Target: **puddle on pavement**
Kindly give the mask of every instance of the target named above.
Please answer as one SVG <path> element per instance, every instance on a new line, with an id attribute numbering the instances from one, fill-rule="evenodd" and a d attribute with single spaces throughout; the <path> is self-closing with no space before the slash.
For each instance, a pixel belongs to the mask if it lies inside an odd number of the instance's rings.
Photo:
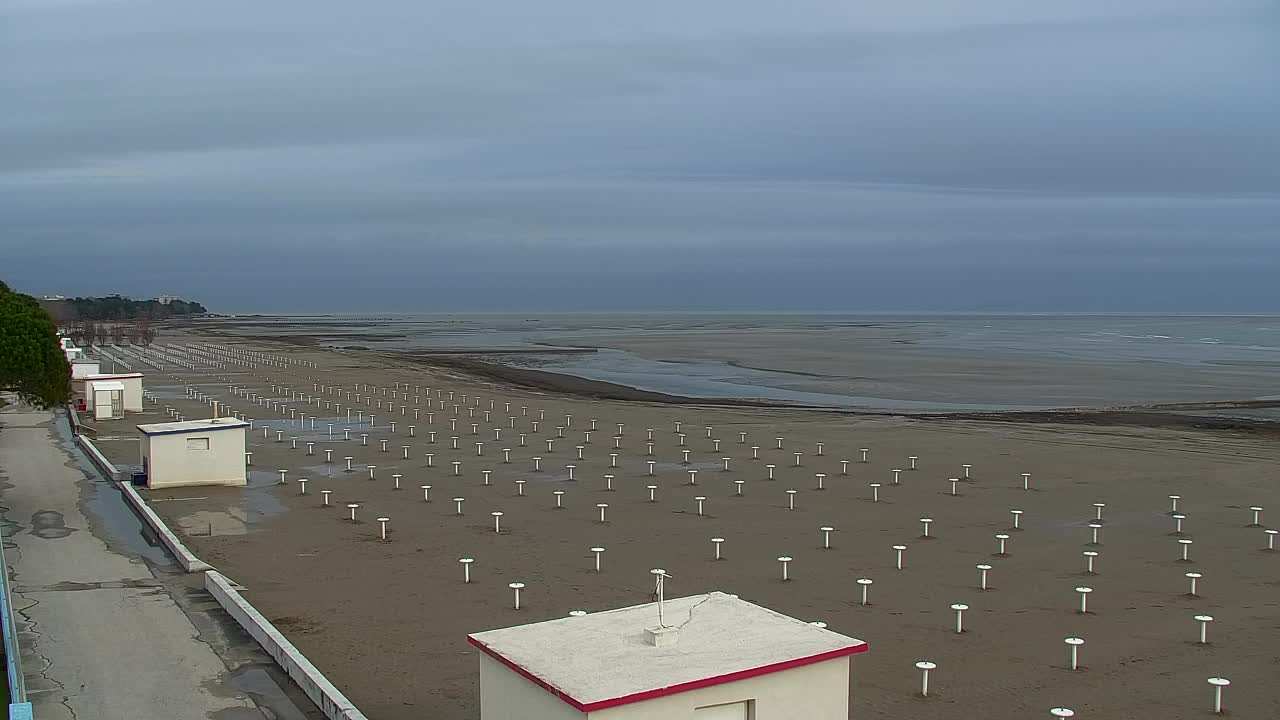
<path id="1" fill-rule="evenodd" d="M 209 499 L 198 487 L 185 489 L 196 494 L 188 497 L 160 498 L 151 499 L 152 504 L 166 504 L 166 512 L 185 535 L 196 536 L 242 535 L 255 530 L 255 526 L 265 519 L 285 512 L 288 508 L 272 495 L 272 489 L 278 482 L 278 474 L 272 471 L 253 470 L 248 473 L 246 488 L 234 495 L 224 489 L 218 488 L 220 507 L 212 508 L 205 506 L 182 514 L 179 504 L 187 501 L 196 502 Z"/>
<path id="2" fill-rule="evenodd" d="M 66 537 L 79 529 L 67 527 L 62 513 L 48 510 L 42 510 L 32 514 L 30 534 L 43 539 L 58 539 Z"/>
<path id="3" fill-rule="evenodd" d="M 113 482 L 102 478 L 84 454 L 77 450 L 72 433 L 66 422 L 54 422 L 52 428 L 60 446 L 86 476 L 87 484 L 81 494 L 82 510 L 106 535 L 106 539 L 110 544 L 123 546 L 156 567 L 176 567 L 156 536 L 135 514 Z"/>
<path id="4" fill-rule="evenodd" d="M 245 665 L 226 677 L 226 684 L 240 693 L 251 698 L 259 708 L 229 708 L 213 714 L 214 720 L 262 720 L 264 714 L 272 720 L 307 720 L 307 717 L 289 697 L 264 666 L 257 664 Z"/>

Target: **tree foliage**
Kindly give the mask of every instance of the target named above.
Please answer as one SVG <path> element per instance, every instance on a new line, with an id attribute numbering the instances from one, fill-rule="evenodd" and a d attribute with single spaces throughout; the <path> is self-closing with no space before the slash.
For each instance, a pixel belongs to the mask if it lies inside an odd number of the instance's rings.
<path id="1" fill-rule="evenodd" d="M 0 390 L 14 391 L 23 402 L 42 408 L 64 404 L 70 399 L 70 368 L 59 342 L 55 325 L 47 313 L 33 297 L 11 291 L 4 283 L 0 281 Z"/>
<path id="2" fill-rule="evenodd" d="M 78 297 L 59 300 L 50 300 L 41 302 L 52 316 L 61 322 L 90 321 L 161 320 L 176 317 L 182 317 L 205 313 L 207 309 L 198 302 L 179 300 L 163 303 L 158 300 L 135 300 L 119 295 L 101 297 Z"/>

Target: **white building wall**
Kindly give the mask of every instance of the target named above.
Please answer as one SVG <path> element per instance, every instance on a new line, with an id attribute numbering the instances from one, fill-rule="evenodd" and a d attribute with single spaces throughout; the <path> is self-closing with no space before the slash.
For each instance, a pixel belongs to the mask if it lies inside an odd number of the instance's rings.
<path id="1" fill-rule="evenodd" d="M 585 720 L 588 716 L 574 708 L 542 687 L 511 670 L 485 653 L 480 652 L 480 665 L 481 720 Z"/>
<path id="2" fill-rule="evenodd" d="M 697 708 L 751 701 L 755 712 L 743 720 L 849 720 L 850 657 L 843 657 L 747 679 L 591 712 L 587 720 L 709 720 L 728 715 L 721 709 L 696 712 Z M 482 720 L 491 720 L 486 714 Z"/>
<path id="3" fill-rule="evenodd" d="M 143 377 L 121 377 L 114 375 L 107 375 L 101 378 L 97 368 L 97 363 L 93 363 L 94 368 L 92 373 L 77 369 L 84 363 L 77 363 L 72 365 L 73 380 L 82 377 L 84 378 L 81 391 L 86 397 L 86 403 L 92 404 L 90 384 L 93 380 L 117 381 L 123 384 L 125 388 L 123 396 L 123 409 L 127 412 L 143 412 Z"/>
<path id="4" fill-rule="evenodd" d="M 239 428 L 175 433 L 143 436 L 141 450 L 148 473 L 148 487 L 153 489 L 168 487 L 207 485 L 246 486 L 245 446 L 245 429 Z M 208 449 L 189 449 L 188 440 L 208 439 Z"/>
<path id="5" fill-rule="evenodd" d="M 76 361 L 71 366 L 73 380 L 81 380 L 90 375 L 100 374 L 100 363 L 97 361 Z"/>
<path id="6" fill-rule="evenodd" d="M 125 385 L 124 400 L 124 410 L 131 412 L 141 412 L 143 409 L 143 377 L 127 377 L 118 379 Z"/>

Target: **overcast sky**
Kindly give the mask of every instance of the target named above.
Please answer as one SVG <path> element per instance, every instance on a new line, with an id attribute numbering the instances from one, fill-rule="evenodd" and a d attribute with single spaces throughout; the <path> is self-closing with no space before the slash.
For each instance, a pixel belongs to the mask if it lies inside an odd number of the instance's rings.
<path id="1" fill-rule="evenodd" d="M 0 278 L 29 293 L 186 295 L 224 311 L 736 309 L 841 309 L 1280 311 L 1280 8 L 1273 0 L 645 0 L 467 0 L 267 0 L 5 0 L 0 3 Z"/>

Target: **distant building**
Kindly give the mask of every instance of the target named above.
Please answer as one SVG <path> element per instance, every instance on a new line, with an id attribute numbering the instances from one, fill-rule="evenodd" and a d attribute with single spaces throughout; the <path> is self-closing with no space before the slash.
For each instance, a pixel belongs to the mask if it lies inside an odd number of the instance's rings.
<path id="1" fill-rule="evenodd" d="M 55 301 L 64 300 L 67 298 L 64 296 L 54 294 L 56 295 L 46 295 L 42 296 L 41 300 L 51 301 Z"/>
<path id="2" fill-rule="evenodd" d="M 161 295 L 154 299 L 162 305 L 168 305 L 172 303 L 181 299 L 177 296 L 169 295 Z"/>

